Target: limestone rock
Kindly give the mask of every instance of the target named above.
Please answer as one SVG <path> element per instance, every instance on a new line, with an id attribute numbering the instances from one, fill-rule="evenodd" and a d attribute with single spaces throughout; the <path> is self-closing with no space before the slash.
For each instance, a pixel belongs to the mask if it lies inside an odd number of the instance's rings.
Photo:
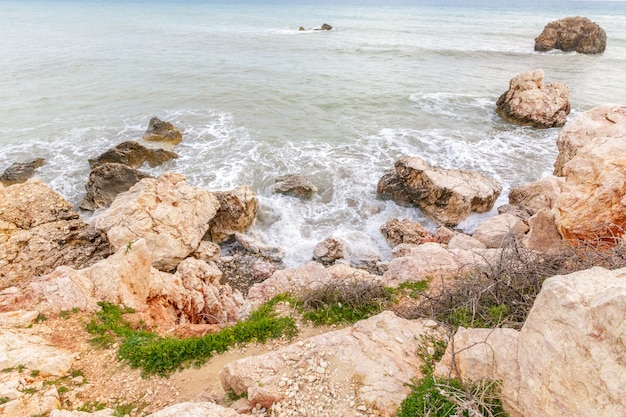
<path id="1" fill-rule="evenodd" d="M 198 259 L 202 260 L 206 262 L 216 261 L 221 258 L 221 250 L 220 246 L 212 242 L 207 241 L 203 239 L 198 246 L 192 256 Z"/>
<path id="2" fill-rule="evenodd" d="M 480 223 L 474 232 L 473 237 L 483 243 L 489 248 L 500 248 L 505 246 L 514 239 L 520 240 L 529 229 L 528 225 L 519 218 L 509 214 L 501 214 L 490 218 Z"/>
<path id="3" fill-rule="evenodd" d="M 125 141 L 110 149 L 96 158 L 88 160 L 91 168 L 103 163 L 117 163 L 125 165 L 132 168 L 140 168 L 146 161 L 153 168 L 172 159 L 178 158 L 178 155 L 174 152 L 162 149 L 155 149 L 147 148 L 134 141 Z"/>
<path id="4" fill-rule="evenodd" d="M 234 410 L 220 406 L 214 403 L 206 402 L 186 402 L 173 405 L 151 414 L 146 417 L 150 417 L 219 417 L 239 417 L 242 416 Z"/>
<path id="5" fill-rule="evenodd" d="M 24 328 L 28 327 L 33 324 L 36 320 L 40 313 L 36 311 L 18 310 L 16 311 L 12 311 L 0 313 L 0 328 L 7 328 L 11 327 L 18 328 Z"/>
<path id="6" fill-rule="evenodd" d="M 530 250 L 548 254 L 557 254 L 565 252 L 568 248 L 558 231 L 555 222 L 555 217 L 552 212 L 544 209 L 539 211 L 528 220 L 529 231 L 522 239 L 523 246 Z"/>
<path id="7" fill-rule="evenodd" d="M 466 235 L 462 233 L 458 233 L 448 242 L 448 249 L 459 249 L 463 250 L 480 249 L 486 249 L 487 245 L 481 241 L 471 236 Z"/>
<path id="8" fill-rule="evenodd" d="M 403 179 L 398 176 L 395 170 L 387 170 L 383 176 L 380 179 L 377 185 L 377 198 L 384 200 L 392 200 L 397 204 L 404 207 L 409 207 L 414 205 L 409 195 L 405 192 Z"/>
<path id="9" fill-rule="evenodd" d="M 556 206 L 557 199 L 563 188 L 564 180 L 553 176 L 548 177 L 512 188 L 509 193 L 509 200 L 510 204 L 522 207 L 532 215 L 539 211 L 544 209 L 551 210 Z"/>
<path id="10" fill-rule="evenodd" d="M 34 160 L 26 163 L 14 163 L 4 171 L 0 177 L 0 182 L 7 186 L 25 182 L 34 175 L 35 170 L 43 165 L 45 160 L 44 158 L 38 158 Z"/>
<path id="11" fill-rule="evenodd" d="M 173 270 L 180 261 L 195 251 L 209 227 L 209 222 L 215 215 L 219 207 L 218 199 L 207 190 L 189 185 L 182 175 L 170 172 L 161 175 L 156 179 L 143 179 L 126 192 L 119 195 L 107 210 L 96 217 L 94 221 L 95 227 L 106 232 L 113 247 L 117 250 L 141 238 L 145 238 L 152 255 L 153 267 L 167 271 Z"/>
<path id="12" fill-rule="evenodd" d="M 304 199 L 311 199 L 318 191 L 317 187 L 300 174 L 288 174 L 276 178 L 274 186 L 274 193 L 278 193 L 292 196 Z"/>
<path id="13" fill-rule="evenodd" d="M 262 386 L 266 391 L 285 396 L 285 401 L 275 402 L 271 409 L 288 411 L 291 404 L 286 400 L 296 395 L 318 394 L 319 404 L 323 409 L 327 402 L 332 404 L 333 415 L 356 415 L 355 405 L 350 405 L 350 398 L 357 398 L 375 410 L 377 415 L 389 417 L 395 414 L 400 403 L 410 391 L 405 382 L 421 375 L 420 369 L 421 361 L 415 354 L 421 335 L 430 335 L 438 339 L 443 338 L 441 329 L 426 326 L 428 320 L 408 320 L 397 317 L 392 312 L 386 311 L 376 316 L 359 322 L 351 327 L 310 338 L 262 355 L 244 358 L 227 364 L 219 376 L 225 390 L 232 390 L 236 393 L 254 392 L 256 386 Z M 333 384 L 333 394 L 327 392 L 321 393 L 316 388 Z M 296 369 L 312 370 L 301 375 Z"/>
<path id="14" fill-rule="evenodd" d="M 126 191 L 142 179 L 147 178 L 153 178 L 148 174 L 119 163 L 115 163 L 101 162 L 92 169 L 87 183 L 85 187 L 87 192 L 83 200 L 80 205 L 80 208 L 86 210 L 95 210 L 101 207 L 108 207 L 118 194 Z"/>
<path id="15" fill-rule="evenodd" d="M 216 192 L 215 195 L 219 202 L 219 208 L 217 213 L 211 221 L 209 230 L 210 240 L 218 244 L 232 240 L 236 232 L 242 233 L 248 230 L 254 224 L 259 204 L 256 194 L 247 186 L 239 186 L 230 191 L 222 192 Z"/>
<path id="16" fill-rule="evenodd" d="M 79 411 L 59 410 L 54 410 L 50 413 L 50 417 L 110 417 L 114 416 L 114 410 L 108 408 L 103 410 L 95 411 L 92 413 Z"/>
<path id="17" fill-rule="evenodd" d="M 253 254 L 255 254 L 274 262 L 281 262 L 284 257 L 284 250 L 278 247 L 266 244 L 256 237 L 251 235 L 247 235 L 240 233 L 235 233 L 234 235 L 237 242 L 247 251 Z"/>
<path id="18" fill-rule="evenodd" d="M 456 225 L 468 216 L 472 211 L 479 212 L 485 212 L 491 210 L 502 189 L 501 185 L 494 179 L 482 175 L 477 172 L 461 170 L 445 169 L 428 165 L 424 160 L 418 157 L 404 157 L 395 162 L 396 175 L 402 180 L 404 190 L 412 202 L 428 215 L 440 223 L 449 226 Z"/>
<path id="19" fill-rule="evenodd" d="M 559 151 L 554 167 L 554 175 L 559 176 L 563 176 L 563 167 L 577 154 L 578 150 L 587 144 L 595 138 L 600 137 L 617 138 L 626 136 L 626 106 L 612 106 L 608 105 L 594 108 L 580 115 L 566 125 L 560 132 L 557 139 L 557 144 Z"/>
<path id="20" fill-rule="evenodd" d="M 63 199 L 60 195 L 49 188 L 36 179 L 31 179 L 24 183 L 0 189 L 0 289 L 35 276 L 50 272 L 58 265 L 66 265 L 78 268 L 88 266 L 109 255 L 110 249 L 106 236 L 80 220 L 77 213 L 71 211 L 71 204 Z"/>
<path id="21" fill-rule="evenodd" d="M 607 36 L 605 31 L 600 26 L 586 18 L 578 16 L 560 19 L 549 23 L 535 40 L 534 51 L 549 51 L 553 49 L 557 49 L 567 52 L 575 51 L 579 53 L 590 54 L 598 54 L 603 53 L 606 47 Z"/>
<path id="22" fill-rule="evenodd" d="M 182 134 L 172 123 L 163 121 L 157 117 L 153 117 L 149 122 L 149 125 L 146 131 L 142 137 L 142 140 L 148 142 L 158 142 L 170 145 L 178 145 L 182 140 Z"/>
<path id="23" fill-rule="evenodd" d="M 617 239 L 626 229 L 626 159 L 623 150 L 626 145 L 626 135 L 619 137 L 599 137 L 592 140 L 586 145 L 578 150 L 577 154 L 562 168 L 565 179 L 565 185 L 556 203 L 556 224 L 561 237 L 575 245 L 589 243 L 594 245 L 606 243 L 610 245 L 615 244 Z"/>
<path id="24" fill-rule="evenodd" d="M 430 277 L 435 278 L 451 276 L 458 271 L 460 266 L 455 260 L 453 254 L 438 244 L 434 243 L 427 243 L 415 247 L 406 256 L 393 259 L 390 263 L 387 271 L 383 276 L 383 285 L 388 286 L 395 287 L 404 282 L 414 282 L 424 280 Z"/>
<path id="25" fill-rule="evenodd" d="M 432 242 L 437 240 L 419 223 L 406 219 L 400 219 L 394 218 L 387 221 L 380 229 L 383 235 L 392 247 L 396 246 L 402 243 L 415 244 L 421 244 L 427 242 Z"/>
<path id="26" fill-rule="evenodd" d="M 29 416 L 46 415 L 60 407 L 61 405 L 58 392 L 55 386 L 43 392 L 32 395 L 23 395 L 12 401 L 10 401 L 0 405 L 0 414 L 4 417 L 20 417 Z"/>
<path id="27" fill-rule="evenodd" d="M 348 247 L 346 242 L 341 239 L 332 237 L 328 237 L 315 246 L 312 260 L 320 263 L 325 266 L 328 266 L 333 264 L 339 260 L 348 258 Z"/>
<path id="28" fill-rule="evenodd" d="M 519 218 L 526 222 L 532 215 L 535 211 L 519 205 L 511 204 L 504 204 L 506 205 L 499 206 L 497 210 L 498 214 L 509 214 Z"/>
<path id="29" fill-rule="evenodd" d="M 443 226 L 441 226 L 436 229 L 434 236 L 437 242 L 437 243 L 444 244 L 448 244 L 457 233 L 451 229 L 447 227 Z"/>
<path id="30" fill-rule="evenodd" d="M 24 366 L 30 370 L 39 370 L 41 376 L 55 376 L 59 377 L 67 374 L 71 368 L 74 361 L 74 354 L 66 350 L 52 346 L 40 337 L 35 335 L 9 329 L 3 329 L 0 333 L 0 369 L 17 368 L 19 364 Z"/>
<path id="31" fill-rule="evenodd" d="M 521 73 L 510 80 L 509 90 L 501 95 L 496 104 L 498 113 L 505 119 L 516 124 L 533 126 L 539 128 L 560 127 L 564 125 L 570 110 L 569 97 L 569 89 L 565 84 L 553 83 L 544 84 L 544 74 L 542 69 Z"/>

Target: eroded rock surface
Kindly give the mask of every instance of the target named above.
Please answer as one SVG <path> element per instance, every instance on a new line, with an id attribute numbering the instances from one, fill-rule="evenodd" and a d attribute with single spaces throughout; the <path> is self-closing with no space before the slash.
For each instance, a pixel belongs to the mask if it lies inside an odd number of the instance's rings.
<path id="1" fill-rule="evenodd" d="M 134 168 L 140 168 L 146 161 L 153 168 L 172 159 L 178 158 L 177 154 L 168 150 L 147 148 L 134 141 L 127 141 L 119 144 L 94 159 L 90 159 L 89 163 L 92 168 L 102 163 L 119 163 Z"/>
<path id="2" fill-rule="evenodd" d="M 25 182 L 34 175 L 35 170 L 43 165 L 46 159 L 42 158 L 38 158 L 34 160 L 26 163 L 14 163 L 4 171 L 0 177 L 0 182 L 7 186 Z"/>
<path id="3" fill-rule="evenodd" d="M 172 123 L 163 121 L 157 117 L 153 117 L 149 122 L 148 128 L 142 137 L 142 140 L 148 142 L 155 142 L 170 145 L 178 145 L 182 140 L 182 134 Z"/>
<path id="4" fill-rule="evenodd" d="M 236 233 L 242 233 L 248 230 L 255 222 L 259 204 L 256 194 L 248 185 L 235 187 L 233 190 L 215 193 L 219 203 L 218 211 L 211 221 L 209 230 L 210 240 L 216 243 L 223 243 L 233 239 Z"/>
<path id="5" fill-rule="evenodd" d="M 580 53 L 589 54 L 597 54 L 605 52 L 607 37 L 605 31 L 597 24 L 584 17 L 577 16 L 560 19 L 549 23 L 535 40 L 534 51 L 549 51 L 553 49 L 557 49 L 567 52 L 575 51 Z"/>
<path id="6" fill-rule="evenodd" d="M 86 210 L 95 210 L 101 207 L 108 207 L 113 201 L 118 194 L 126 191 L 142 179 L 147 178 L 152 178 L 149 174 L 132 168 L 126 165 L 119 163 L 98 163 L 91 171 L 85 187 L 87 192 L 79 208 Z"/>
<path id="7" fill-rule="evenodd" d="M 317 187 L 302 175 L 298 174 L 288 174 L 276 178 L 273 192 L 288 195 L 304 199 L 311 199 L 318 191 Z"/>
<path id="8" fill-rule="evenodd" d="M 406 219 L 400 219 L 394 218 L 387 221 L 380 229 L 382 234 L 392 247 L 396 246 L 403 243 L 414 244 L 421 244 L 427 242 L 432 242 L 437 241 L 430 232 L 419 223 Z"/>

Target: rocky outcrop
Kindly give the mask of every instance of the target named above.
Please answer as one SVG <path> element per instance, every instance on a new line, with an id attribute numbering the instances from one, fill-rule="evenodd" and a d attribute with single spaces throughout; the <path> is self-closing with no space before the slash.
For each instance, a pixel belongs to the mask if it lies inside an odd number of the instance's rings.
<path id="1" fill-rule="evenodd" d="M 606 33 L 600 26 L 586 18 L 577 16 L 557 20 L 549 23 L 535 40 L 534 50 L 543 52 L 557 49 L 567 52 L 575 51 L 579 53 L 588 54 L 599 54 L 605 52 L 607 38 Z"/>
<path id="2" fill-rule="evenodd" d="M 557 139 L 557 144 L 559 151 L 554 167 L 554 175 L 559 176 L 564 176 L 563 168 L 578 152 L 583 147 L 598 137 L 618 138 L 626 136 L 626 106 L 601 106 L 592 109 L 578 116 L 564 127 L 560 132 Z"/>
<path id="3" fill-rule="evenodd" d="M 502 189 L 501 185 L 494 179 L 473 171 L 445 169 L 428 165 L 421 157 L 404 157 L 395 162 L 395 174 L 397 178 L 392 181 L 387 177 L 383 177 L 379 183 L 379 195 L 392 196 L 397 194 L 397 184 L 401 184 L 403 195 L 401 201 L 408 201 L 417 206 L 426 214 L 438 222 L 448 226 L 453 226 L 458 224 L 472 212 L 485 212 L 491 210 Z M 380 186 L 383 179 L 386 184 L 394 184 L 394 189 L 389 192 Z"/>
<path id="4" fill-rule="evenodd" d="M 168 145 L 178 145 L 182 140 L 182 134 L 172 123 L 163 121 L 157 117 L 153 117 L 149 122 L 149 125 L 146 131 L 142 137 L 142 141 L 162 143 Z"/>
<path id="5" fill-rule="evenodd" d="M 186 402 L 173 405 L 163 409 L 155 413 L 149 414 L 147 417 L 217 417 L 240 417 L 241 415 L 232 409 L 221 406 L 214 403 L 206 402 Z"/>
<path id="6" fill-rule="evenodd" d="M 147 161 L 150 167 L 155 167 L 172 159 L 178 158 L 177 153 L 162 149 L 153 149 L 147 148 L 134 141 L 127 141 L 117 145 L 94 159 L 90 159 L 89 163 L 92 168 L 103 163 L 116 163 L 125 165 L 132 168 L 139 168 Z"/>
<path id="7" fill-rule="evenodd" d="M 570 110 L 569 97 L 569 89 L 565 84 L 553 83 L 544 84 L 544 73 L 542 69 L 521 73 L 510 80 L 509 90 L 501 95 L 496 103 L 497 111 L 503 118 L 513 123 L 543 128 L 560 127 L 564 125 Z"/>
<path id="8" fill-rule="evenodd" d="M 315 397 L 316 413 L 332 410 L 332 414 L 350 416 L 360 412 L 388 417 L 395 415 L 398 406 L 411 389 L 404 383 L 421 375 L 420 366 L 423 361 L 415 354 L 423 334 L 440 340 L 445 332 L 431 320 L 408 320 L 400 318 L 387 311 L 345 329 L 313 337 L 265 354 L 246 358 L 227 364 L 220 375 L 223 387 L 238 394 L 246 393 L 253 406 L 261 398 L 267 401 L 263 406 L 271 406 L 277 415 L 298 409 L 299 398 Z M 314 415 L 313 410 L 306 410 L 305 415 Z"/>
<path id="9" fill-rule="evenodd" d="M 304 199 L 311 199 L 318 191 L 317 187 L 300 174 L 288 174 L 276 178 L 274 186 L 274 193 L 278 193 L 292 196 Z"/>
<path id="10" fill-rule="evenodd" d="M 510 204 L 520 206 L 527 210 L 531 215 L 541 210 L 550 210 L 555 207 L 559 195 L 562 191 L 564 180 L 553 176 L 548 177 L 512 188 L 509 193 L 509 200 Z"/>
<path id="11" fill-rule="evenodd" d="M 520 333 L 509 329 L 484 330 L 480 329 L 461 330 L 450 345 L 438 371 L 444 374 L 456 370 L 464 380 L 491 378 L 502 380 L 502 400 L 511 417 L 542 417 L 547 415 L 608 416 L 626 415 L 626 397 L 623 390 L 626 385 L 626 365 L 623 359 L 626 331 L 623 325 L 626 303 L 626 269 L 611 271 L 598 267 L 564 276 L 556 276 L 546 280 Z"/>
<path id="12" fill-rule="evenodd" d="M 106 237 L 91 226 L 78 219 L 78 214 L 71 210 L 71 204 L 65 200 L 57 193 L 36 179 L 30 179 L 26 183 L 0 188 L 0 289 L 37 275 L 46 274 L 59 265 L 67 265 L 80 268 L 90 265 L 109 255 L 110 248 Z"/>
<path id="13" fill-rule="evenodd" d="M 45 160 L 44 158 L 39 158 L 26 163 L 14 163 L 4 171 L 0 177 L 0 182 L 7 186 L 25 182 L 34 175 L 35 170 L 43 165 Z"/>
<path id="14" fill-rule="evenodd" d="M 529 229 L 528 225 L 519 218 L 510 214 L 501 214 L 490 218 L 480 223 L 473 234 L 472 237 L 483 243 L 489 248 L 502 248 L 515 239 L 520 240 Z"/>
<path id="15" fill-rule="evenodd" d="M 175 269 L 179 262 L 194 252 L 209 227 L 209 221 L 213 219 L 219 207 L 219 201 L 210 191 L 189 185 L 182 175 L 172 172 L 163 174 L 156 179 L 149 178 L 141 180 L 126 192 L 119 195 L 107 210 L 96 217 L 93 225 L 106 233 L 113 247 L 118 250 L 141 238 L 145 238 L 152 255 L 153 266 L 158 269 L 169 271 Z"/>
<path id="16" fill-rule="evenodd" d="M 259 204 L 256 194 L 248 185 L 235 187 L 233 190 L 215 193 L 219 203 L 219 207 L 217 212 L 210 222 L 209 234 L 210 240 L 216 243 L 223 243 L 232 240 L 237 232 L 242 233 L 248 230 L 254 224 L 258 210 Z"/>
<path id="17" fill-rule="evenodd" d="M 393 247 L 403 243 L 414 244 L 418 245 L 427 242 L 435 242 L 436 240 L 428 230 L 423 227 L 420 223 L 412 221 L 408 219 L 400 219 L 394 218 L 389 220 L 381 226 L 380 231 L 388 242 Z"/>
<path id="18" fill-rule="evenodd" d="M 346 242 L 338 238 L 329 237 L 315 245 L 312 260 L 321 263 L 322 265 L 327 266 L 334 264 L 338 260 L 348 260 L 348 247 Z"/>
<path id="19" fill-rule="evenodd" d="M 85 187 L 87 192 L 83 200 L 80 205 L 81 209 L 92 211 L 102 207 L 108 207 L 113 201 L 117 195 L 127 190 L 142 179 L 147 178 L 153 178 L 148 174 L 119 163 L 100 162 L 91 170 L 88 181 Z"/>

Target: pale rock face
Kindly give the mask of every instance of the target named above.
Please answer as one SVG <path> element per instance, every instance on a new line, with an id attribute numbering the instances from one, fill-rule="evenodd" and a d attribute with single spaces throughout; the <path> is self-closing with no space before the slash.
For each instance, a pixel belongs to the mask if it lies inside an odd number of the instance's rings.
<path id="1" fill-rule="evenodd" d="M 480 249 L 486 249 L 487 247 L 484 243 L 479 240 L 475 238 L 461 233 L 457 233 L 448 243 L 448 249 L 459 249 L 463 250 Z"/>
<path id="2" fill-rule="evenodd" d="M 65 200 L 57 193 L 36 179 L 31 179 L 27 182 L 0 189 L 0 289 L 19 282 L 27 280 L 32 276 L 45 274 L 53 270 L 56 266 L 65 265 L 76 267 L 85 267 L 109 255 L 110 251 L 106 237 L 91 226 L 78 219 L 78 214 L 71 210 L 71 204 Z"/>
<path id="3" fill-rule="evenodd" d="M 259 204 L 258 199 L 256 195 L 248 185 L 236 187 L 232 190 L 224 192 L 216 192 L 215 195 L 219 202 L 219 208 L 214 218 L 211 220 L 209 233 L 212 241 L 219 244 L 233 239 L 234 233 L 241 233 L 247 231 L 255 222 Z"/>
<path id="4" fill-rule="evenodd" d="M 544 209 L 552 210 L 555 206 L 559 195 L 562 191 L 565 183 L 564 179 L 552 176 L 548 177 L 512 188 L 509 193 L 509 200 L 510 204 L 521 206 L 532 214 Z"/>
<path id="5" fill-rule="evenodd" d="M 333 384 L 336 395 L 331 398 L 333 412 L 338 415 L 356 415 L 355 404 L 350 405 L 346 397 L 350 382 L 358 381 L 354 395 L 386 417 L 395 415 L 398 407 L 410 390 L 404 383 L 415 377 L 421 376 L 420 367 L 422 363 L 416 354 L 417 348 L 421 342 L 420 335 L 430 335 L 438 339 L 443 337 L 443 329 L 429 327 L 426 320 L 408 320 L 397 317 L 391 312 L 387 311 L 369 319 L 361 321 L 351 327 L 317 336 L 259 356 L 248 357 L 227 364 L 220 375 L 223 387 L 236 393 L 255 393 L 255 387 L 262 386 L 265 392 L 264 398 L 285 396 L 286 400 L 275 402 L 273 408 L 282 410 L 289 409 L 287 401 L 293 394 L 296 383 L 299 395 L 312 395 L 320 392 L 316 389 L 321 385 Z M 295 370 L 312 368 L 311 373 L 298 377 Z M 320 398 L 319 404 L 325 404 L 324 398 Z M 319 397 L 328 396 L 326 392 Z"/>
<path id="6" fill-rule="evenodd" d="M 501 214 L 490 218 L 480 223 L 473 234 L 473 238 L 483 243 L 489 248 L 500 248 L 505 246 L 514 239 L 521 239 L 529 229 L 528 225 L 519 218 L 509 214 Z"/>
<path id="7" fill-rule="evenodd" d="M 523 246 L 530 250 L 548 254 L 557 254 L 566 251 L 568 247 L 563 240 L 557 229 L 555 222 L 555 217 L 553 212 L 544 209 L 539 211 L 528 219 L 529 230 L 527 234 L 523 237 L 522 242 Z"/>
<path id="8" fill-rule="evenodd" d="M 557 140 L 557 144 L 559 151 L 554 167 L 554 175 L 559 176 L 563 176 L 563 167 L 577 154 L 580 149 L 594 139 L 599 137 L 614 138 L 626 137 L 626 106 L 612 106 L 608 105 L 594 108 L 580 115 L 566 125 L 559 134 Z"/>
<path id="9" fill-rule="evenodd" d="M 0 414 L 4 417 L 18 417 L 42 415 L 52 412 L 61 406 L 59 395 L 55 387 L 53 387 L 40 394 L 22 396 L 12 401 L 0 405 Z"/>
<path id="10" fill-rule="evenodd" d="M 216 417 L 240 417 L 240 415 L 234 410 L 220 406 L 214 403 L 206 402 L 185 402 L 170 406 L 155 413 L 150 414 L 147 417 Z"/>
<path id="11" fill-rule="evenodd" d="M 560 127 L 564 125 L 570 110 L 570 106 L 568 98 L 569 89 L 566 85 L 558 83 L 543 84 L 544 74 L 542 69 L 521 73 L 511 79 L 508 91 L 501 95 L 496 104 L 498 113 L 504 118 L 514 123 L 522 125 L 529 125 L 540 128 Z"/>
<path id="12" fill-rule="evenodd" d="M 404 157 L 395 162 L 396 175 L 402 180 L 404 189 L 413 203 L 428 215 L 438 222 L 448 226 L 453 226 L 459 223 L 472 212 L 486 212 L 491 210 L 502 189 L 501 185 L 494 179 L 473 171 L 446 169 L 430 166 L 422 159 L 418 157 Z"/>
<path id="13" fill-rule="evenodd" d="M 181 174 L 168 172 L 155 179 L 143 179 L 126 192 L 119 195 L 105 212 L 97 216 L 93 223 L 95 227 L 106 232 L 113 247 L 117 250 L 141 238 L 145 239 L 151 252 L 153 265 L 157 270 L 172 271 L 182 259 L 194 252 L 209 227 L 209 222 L 215 215 L 219 207 L 219 201 L 210 191 L 189 185 Z"/>
<path id="14" fill-rule="evenodd" d="M 12 311 L 0 313 L 0 328 L 24 328 L 28 327 L 33 324 L 36 320 L 40 313 L 37 311 L 18 310 L 16 311 Z"/>
<path id="15" fill-rule="evenodd" d="M 2 329 L 0 336 L 0 369 L 16 368 L 20 365 L 23 365 L 30 370 L 39 370 L 41 376 L 63 376 L 67 374 L 71 368 L 74 361 L 74 354 L 61 348 L 54 347 L 36 335 L 9 329 Z"/>
<path id="16" fill-rule="evenodd" d="M 79 411 L 59 410 L 54 410 L 50 413 L 50 417 L 110 417 L 114 415 L 114 410 L 110 409 L 105 409 L 97 411 L 92 413 Z"/>
<path id="17" fill-rule="evenodd" d="M 592 140 L 586 145 L 578 150 L 577 155 L 563 167 L 566 186 L 556 202 L 556 225 L 561 236 L 575 245 L 584 242 L 595 243 L 606 240 L 608 244 L 615 243 L 612 239 L 622 235 L 626 227 L 626 156 L 623 151 L 626 144 L 626 135 L 621 137 L 599 137 Z"/>

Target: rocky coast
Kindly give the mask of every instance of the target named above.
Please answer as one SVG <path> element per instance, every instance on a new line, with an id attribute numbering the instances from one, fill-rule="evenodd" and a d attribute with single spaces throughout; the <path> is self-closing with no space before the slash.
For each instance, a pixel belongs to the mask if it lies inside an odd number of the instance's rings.
<path id="1" fill-rule="evenodd" d="M 491 213 L 503 186 L 495 179 L 475 171 L 438 168 L 423 155 L 405 155 L 375 185 L 379 197 L 421 211 L 440 226 L 434 231 L 407 219 L 389 218 L 379 229 L 391 247 L 391 259 L 350 257 L 348 244 L 331 235 L 317 245 L 308 263 L 287 269 L 281 262 L 284 252 L 250 233 L 259 209 L 258 197 L 248 184 L 217 192 L 193 185 L 180 173 L 165 171 L 154 177 L 140 170 L 143 165 L 157 166 L 172 158 L 184 135 L 172 124 L 153 117 L 142 139 L 122 143 L 89 161 L 91 169 L 81 210 L 97 210 L 88 222 L 60 194 L 35 177 L 42 160 L 15 165 L 1 177 L 0 193 L 0 414 L 4 416 L 96 417 L 113 416 L 396 416 L 423 380 L 495 384 L 502 408 L 512 417 L 626 415 L 626 329 L 623 323 L 626 306 L 626 261 L 623 238 L 626 221 L 626 105 L 598 106 L 569 121 L 568 87 L 544 83 L 542 69 L 518 74 L 498 101 L 496 112 L 509 121 L 538 128 L 561 127 L 553 175 L 511 189 L 508 204 L 500 206 L 469 235 L 454 228 L 472 212 Z M 274 191 L 307 201 L 318 191 L 300 172 L 277 178 Z M 436 389 L 461 412 L 477 409 L 467 400 L 439 385 Z M 482 313 L 483 301 L 492 304 Z"/>

